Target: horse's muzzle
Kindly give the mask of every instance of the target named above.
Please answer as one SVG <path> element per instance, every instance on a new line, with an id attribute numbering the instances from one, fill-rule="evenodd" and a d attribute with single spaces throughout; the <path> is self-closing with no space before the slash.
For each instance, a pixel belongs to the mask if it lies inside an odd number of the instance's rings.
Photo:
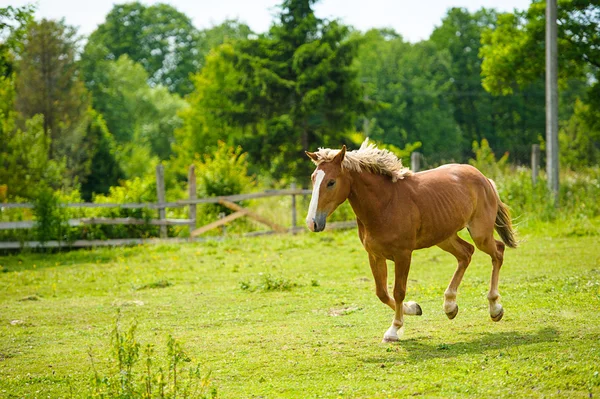
<path id="1" fill-rule="evenodd" d="M 306 220 L 307 226 L 311 231 L 316 232 L 320 232 L 324 230 L 326 225 L 326 220 L 327 214 L 325 213 L 316 213 L 318 214 L 314 217 L 316 218 L 308 219 Z"/>

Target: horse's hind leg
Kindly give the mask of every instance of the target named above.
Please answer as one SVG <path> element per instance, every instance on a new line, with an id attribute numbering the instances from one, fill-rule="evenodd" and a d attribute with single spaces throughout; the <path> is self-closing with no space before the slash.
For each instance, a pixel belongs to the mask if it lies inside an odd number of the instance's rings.
<path id="1" fill-rule="evenodd" d="M 455 235 L 439 244 L 437 245 L 442 249 L 450 253 L 455 256 L 458 262 L 457 268 L 444 294 L 444 310 L 449 319 L 453 319 L 458 313 L 458 306 L 456 302 L 457 291 L 466 270 L 471 260 L 471 257 L 474 251 L 473 245 L 463 240 L 455 234 Z"/>
<path id="2" fill-rule="evenodd" d="M 492 263 L 493 267 L 490 285 L 490 289 L 488 294 L 489 308 L 490 315 L 493 321 L 498 321 L 502 319 L 504 312 L 502 305 L 500 303 L 500 297 L 498 289 L 499 279 L 499 273 L 502 265 L 505 246 L 503 242 L 494 239 L 493 234 L 493 224 L 486 234 L 478 234 L 480 232 L 472 228 L 469 230 L 477 248 L 488 254 L 492 259 Z"/>

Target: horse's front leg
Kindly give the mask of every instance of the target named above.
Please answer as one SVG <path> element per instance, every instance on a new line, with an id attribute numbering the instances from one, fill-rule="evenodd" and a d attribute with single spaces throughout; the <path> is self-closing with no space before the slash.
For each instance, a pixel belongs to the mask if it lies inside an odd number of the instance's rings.
<path id="1" fill-rule="evenodd" d="M 403 303 L 406 293 L 407 280 L 410 266 L 412 251 L 410 250 L 401 250 L 394 256 L 395 270 L 395 278 L 393 294 L 396 306 L 395 307 L 395 315 L 392 324 L 383 336 L 383 342 L 394 342 L 399 341 L 398 332 L 403 326 L 404 307 Z"/>

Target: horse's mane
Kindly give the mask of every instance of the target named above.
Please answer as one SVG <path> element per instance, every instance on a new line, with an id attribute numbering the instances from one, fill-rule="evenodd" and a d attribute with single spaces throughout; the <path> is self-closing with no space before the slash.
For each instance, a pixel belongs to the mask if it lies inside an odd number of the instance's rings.
<path id="1" fill-rule="evenodd" d="M 413 174 L 408 168 L 403 167 L 401 160 L 391 152 L 385 149 L 379 149 L 373 143 L 369 144 L 367 137 L 358 150 L 347 151 L 342 162 L 342 167 L 349 170 L 359 172 L 363 170 L 376 174 L 390 176 L 393 182 Z M 316 153 L 318 159 L 312 161 L 317 165 L 326 162 L 331 162 L 335 156 L 339 153 L 339 149 L 320 148 Z"/>

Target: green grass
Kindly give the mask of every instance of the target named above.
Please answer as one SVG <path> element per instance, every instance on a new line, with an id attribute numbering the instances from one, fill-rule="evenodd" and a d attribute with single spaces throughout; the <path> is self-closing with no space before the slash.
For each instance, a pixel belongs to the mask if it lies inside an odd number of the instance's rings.
<path id="1" fill-rule="evenodd" d="M 202 370 L 221 398 L 314 398 L 318 397 L 381 398 L 421 395 L 425 397 L 587 397 L 600 395 L 600 250 L 597 236 L 523 235 L 520 249 L 507 251 L 499 285 L 506 316 L 497 324 L 489 319 L 486 296 L 492 267 L 488 256 L 477 252 L 459 290 L 459 315 L 450 322 L 442 311 L 443 293 L 456 265 L 453 257 L 436 248 L 414 252 L 407 299 L 418 301 L 425 315 L 405 318 L 405 332 L 399 344 L 381 344 L 381 339 L 392 318 L 392 312 L 376 298 L 367 258 L 354 231 L 343 232 L 228 240 L 223 242 L 86 250 L 54 254 L 25 254 L 0 257 L 0 398 L 80 397 L 89 394 L 92 369 L 88 353 L 91 348 L 99 371 L 107 369 L 111 334 L 119 307 L 123 325 L 137 321 L 136 338 L 144 345 L 150 343 L 162 351 L 169 334 L 176 338 Z"/>

